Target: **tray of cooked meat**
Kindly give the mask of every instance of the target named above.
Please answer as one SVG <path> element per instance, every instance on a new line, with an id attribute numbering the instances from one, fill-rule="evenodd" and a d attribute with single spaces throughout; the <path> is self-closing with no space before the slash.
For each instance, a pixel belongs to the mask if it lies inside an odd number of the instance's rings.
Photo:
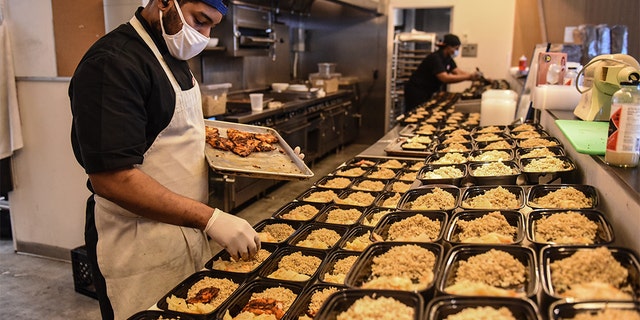
<path id="1" fill-rule="evenodd" d="M 210 167 L 218 173 L 269 179 L 286 180 L 299 180 L 311 178 L 314 174 L 280 135 L 276 130 L 266 127 L 211 120 L 205 120 L 206 130 L 206 139 L 205 154 Z"/>

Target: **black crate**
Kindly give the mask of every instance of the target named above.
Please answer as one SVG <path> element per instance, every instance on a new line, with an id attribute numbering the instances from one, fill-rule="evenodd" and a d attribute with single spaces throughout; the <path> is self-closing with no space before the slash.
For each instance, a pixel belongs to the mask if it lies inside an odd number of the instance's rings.
<path id="1" fill-rule="evenodd" d="M 92 298 L 97 299 L 96 289 L 93 280 L 91 268 L 85 245 L 71 250 L 72 267 L 73 273 L 75 291 Z"/>

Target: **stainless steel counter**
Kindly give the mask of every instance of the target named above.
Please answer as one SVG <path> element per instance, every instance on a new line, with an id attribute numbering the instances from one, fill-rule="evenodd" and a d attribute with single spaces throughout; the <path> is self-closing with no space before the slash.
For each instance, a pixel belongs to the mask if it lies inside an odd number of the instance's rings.
<path id="1" fill-rule="evenodd" d="M 344 98 L 346 100 L 352 99 L 354 92 L 347 90 L 339 90 L 339 91 L 329 94 L 321 98 L 310 98 L 306 99 L 300 98 L 287 101 L 280 101 L 283 102 L 283 106 L 275 109 L 267 108 L 260 111 L 249 111 L 240 113 L 224 115 L 216 118 L 219 120 L 248 124 L 249 123 L 268 126 L 273 125 L 270 121 L 276 121 L 276 118 L 284 116 L 288 116 L 289 113 L 297 111 L 301 109 L 305 109 L 309 107 L 320 106 L 324 103 L 332 100 Z M 274 97 L 276 101 L 280 100 L 276 94 Z"/>

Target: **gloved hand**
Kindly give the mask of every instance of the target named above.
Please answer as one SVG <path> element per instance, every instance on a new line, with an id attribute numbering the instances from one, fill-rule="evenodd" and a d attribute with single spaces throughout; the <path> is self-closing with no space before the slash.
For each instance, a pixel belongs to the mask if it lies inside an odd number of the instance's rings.
<path id="1" fill-rule="evenodd" d="M 297 145 L 294 149 L 294 153 L 302 160 L 304 159 L 305 155 L 304 153 L 301 153 L 301 148 L 298 146 Z"/>
<path id="2" fill-rule="evenodd" d="M 245 220 L 236 216 L 226 213 L 216 208 L 208 222 L 204 231 L 216 242 L 225 248 L 226 251 L 235 259 L 241 258 L 246 260 L 254 256 L 260 248 L 260 239 L 256 232 L 249 223 Z"/>

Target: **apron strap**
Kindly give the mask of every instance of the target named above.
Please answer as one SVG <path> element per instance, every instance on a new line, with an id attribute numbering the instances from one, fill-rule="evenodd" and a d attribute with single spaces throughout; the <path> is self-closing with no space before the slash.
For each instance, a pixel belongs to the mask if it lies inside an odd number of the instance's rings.
<path id="1" fill-rule="evenodd" d="M 182 91 L 178 83 L 159 50 L 153 41 L 136 16 L 133 16 L 129 22 L 154 54 L 157 59 L 160 63 L 162 67 L 167 75 L 173 87 L 176 92 L 180 92 Z"/>

